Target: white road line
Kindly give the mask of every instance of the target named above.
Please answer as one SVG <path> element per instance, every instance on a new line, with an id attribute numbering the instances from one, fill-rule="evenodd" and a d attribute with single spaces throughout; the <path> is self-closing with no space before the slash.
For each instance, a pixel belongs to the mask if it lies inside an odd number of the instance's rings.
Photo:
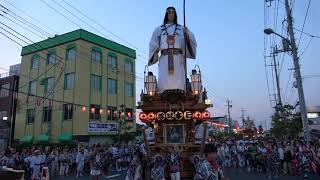
<path id="1" fill-rule="evenodd" d="M 112 178 L 120 176 L 120 174 L 114 174 L 116 175 L 106 176 L 106 178 Z"/>

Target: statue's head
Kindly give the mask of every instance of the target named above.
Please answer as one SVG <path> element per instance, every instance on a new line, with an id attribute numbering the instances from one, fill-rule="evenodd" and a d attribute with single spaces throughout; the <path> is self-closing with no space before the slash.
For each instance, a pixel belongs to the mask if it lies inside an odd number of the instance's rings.
<path id="1" fill-rule="evenodd" d="M 168 24 L 170 23 L 177 24 L 177 16 L 176 11 L 174 7 L 169 7 L 166 9 L 166 13 L 164 19 L 163 24 Z"/>

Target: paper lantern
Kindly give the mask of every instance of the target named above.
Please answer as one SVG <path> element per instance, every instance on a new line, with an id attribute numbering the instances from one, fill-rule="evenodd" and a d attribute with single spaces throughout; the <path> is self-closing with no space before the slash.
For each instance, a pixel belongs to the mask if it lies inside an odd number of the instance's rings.
<path id="1" fill-rule="evenodd" d="M 143 112 L 140 112 L 139 117 L 140 120 L 145 123 L 147 122 L 147 114 Z"/>
<path id="2" fill-rule="evenodd" d="M 86 111 L 86 107 L 84 106 L 81 108 L 82 112 L 85 112 Z"/>
<path id="3" fill-rule="evenodd" d="M 197 111 L 193 113 L 193 118 L 196 120 L 201 120 L 202 116 L 202 113 L 198 111 Z"/>
<path id="4" fill-rule="evenodd" d="M 157 84 L 156 83 L 156 78 L 153 74 L 152 72 L 148 72 L 148 74 L 145 78 L 145 87 L 148 95 L 150 96 L 154 96 L 156 91 Z"/>
<path id="5" fill-rule="evenodd" d="M 150 112 L 147 117 L 148 121 L 154 121 L 156 118 L 156 114 L 152 112 Z"/>
<path id="6" fill-rule="evenodd" d="M 193 71 L 192 69 L 191 82 L 191 88 L 194 95 L 198 95 L 202 92 L 202 88 L 201 73 L 200 68 L 198 72 L 195 68 Z"/>
<path id="7" fill-rule="evenodd" d="M 210 113 L 208 111 L 204 111 L 202 114 L 202 119 L 205 120 L 206 120 L 210 119 Z"/>

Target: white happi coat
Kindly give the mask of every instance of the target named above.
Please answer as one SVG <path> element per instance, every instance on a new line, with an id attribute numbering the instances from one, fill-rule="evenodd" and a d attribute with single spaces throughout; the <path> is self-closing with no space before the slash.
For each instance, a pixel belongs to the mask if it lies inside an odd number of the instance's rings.
<path id="1" fill-rule="evenodd" d="M 186 81 L 184 63 L 185 65 L 184 58 L 185 42 L 183 30 L 183 26 L 178 25 L 174 24 L 167 24 L 159 27 L 154 30 L 152 37 L 149 44 L 149 61 L 148 66 L 152 65 L 159 61 L 158 68 L 158 92 L 163 92 L 164 90 L 175 89 L 185 90 L 186 86 Z M 175 48 L 183 50 L 183 54 L 174 55 L 174 72 L 169 74 L 168 70 L 168 55 L 162 55 L 158 56 L 158 50 L 168 49 L 166 48 Z M 193 34 L 188 29 L 189 38 L 193 53 L 189 52 L 188 48 L 186 48 L 187 52 L 186 54 L 187 58 L 195 59 L 196 53 L 196 46 L 197 46 L 195 38 Z M 174 35 L 175 41 L 174 45 L 168 46 L 167 41 L 167 35 Z M 167 29 L 167 31 L 164 30 Z"/>

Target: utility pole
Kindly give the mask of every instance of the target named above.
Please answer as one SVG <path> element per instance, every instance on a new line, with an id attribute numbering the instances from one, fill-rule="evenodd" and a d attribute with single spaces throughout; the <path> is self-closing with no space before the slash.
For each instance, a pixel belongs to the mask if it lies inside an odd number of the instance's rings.
<path id="1" fill-rule="evenodd" d="M 280 86 L 279 77 L 277 66 L 276 58 L 275 56 L 276 52 L 276 48 L 274 46 L 273 49 L 273 53 L 272 53 L 274 65 L 273 64 L 276 78 L 277 92 L 278 99 L 276 107 L 276 112 L 278 112 L 278 107 L 277 105 L 281 106 L 282 105 L 281 96 Z"/>
<path id="2" fill-rule="evenodd" d="M 305 100 L 303 89 L 301 74 L 300 69 L 299 59 L 296 44 L 293 29 L 293 25 L 290 7 L 289 5 L 289 1 L 287 0 L 285 0 L 285 5 L 288 23 L 288 30 L 290 38 L 290 44 L 291 46 L 293 59 L 295 72 L 295 76 L 297 84 L 297 88 L 299 97 L 299 101 L 300 109 L 302 120 L 303 127 L 304 131 L 304 137 L 308 144 L 310 140 L 310 136 L 309 127 L 306 109 Z"/>
<path id="3" fill-rule="evenodd" d="M 244 129 L 245 125 L 245 116 L 244 118 L 245 109 L 242 108 L 241 110 L 242 114 L 241 119 L 242 117 L 242 124 L 244 125 L 242 125 Z"/>
<path id="4" fill-rule="evenodd" d="M 231 101 L 230 99 L 227 99 L 228 114 L 228 118 L 229 132 L 228 131 L 229 135 L 231 132 L 231 128 L 232 130 L 231 125 L 232 125 L 231 122 L 230 107 L 231 109 L 232 107 L 231 103 L 230 105 Z"/>
<path id="5" fill-rule="evenodd" d="M 119 135 L 123 132 L 120 131 L 122 131 L 122 127 L 121 123 L 122 125 L 122 120 L 123 118 L 122 113 L 124 113 L 124 110 L 125 106 L 126 105 L 122 104 L 119 106 L 121 109 L 121 113 L 119 108 L 119 112 L 120 112 L 118 117 L 120 117 L 119 120 L 119 124 L 118 122 L 119 126 L 119 130 L 118 133 L 119 131 L 118 135 L 119 137 L 118 136 L 119 140 L 119 144 L 121 142 L 120 139 L 121 136 Z M 125 127 L 126 129 L 126 126 Z"/>

